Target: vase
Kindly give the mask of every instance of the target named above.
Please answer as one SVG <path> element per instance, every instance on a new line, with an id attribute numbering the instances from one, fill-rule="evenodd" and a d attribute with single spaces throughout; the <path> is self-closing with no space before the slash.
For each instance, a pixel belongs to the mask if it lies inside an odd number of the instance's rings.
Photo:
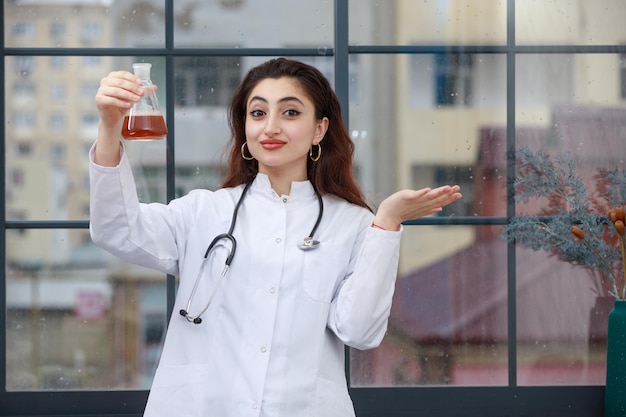
<path id="1" fill-rule="evenodd" d="M 615 300 L 613 308 L 610 313 L 608 319 L 606 370 L 605 405 L 604 417 L 622 417 L 626 416 L 626 301 L 622 300 Z"/>

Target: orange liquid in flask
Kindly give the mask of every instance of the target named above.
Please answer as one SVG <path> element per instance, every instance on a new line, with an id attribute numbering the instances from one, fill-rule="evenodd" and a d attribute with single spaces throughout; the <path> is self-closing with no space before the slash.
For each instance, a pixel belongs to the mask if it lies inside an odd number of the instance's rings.
<path id="1" fill-rule="evenodd" d="M 122 137 L 128 140 L 147 140 L 162 139 L 166 136 L 168 132 L 163 116 L 159 114 L 154 115 L 146 115 L 126 116 L 123 123 L 122 133 Z"/>

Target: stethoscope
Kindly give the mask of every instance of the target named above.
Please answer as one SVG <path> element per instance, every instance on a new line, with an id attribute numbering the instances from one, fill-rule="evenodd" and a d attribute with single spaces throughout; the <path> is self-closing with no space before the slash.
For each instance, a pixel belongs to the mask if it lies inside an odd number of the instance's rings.
<path id="1" fill-rule="evenodd" d="M 206 312 L 221 285 L 223 279 L 227 273 L 236 251 L 236 240 L 233 234 L 239 209 L 243 201 L 246 194 L 255 179 L 253 177 L 245 186 L 239 199 L 234 209 L 230 225 L 228 232 L 217 235 L 211 242 L 205 252 L 202 263 L 185 308 L 179 311 L 180 315 L 184 317 L 189 323 L 200 324 L 202 320 L 201 316 Z M 228 240 L 232 244 L 228 255 L 225 261 L 225 266 L 205 306 L 197 315 L 193 316 L 189 313 L 193 299 L 204 271 L 207 260 L 215 245 L 222 240 Z M 297 247 L 304 251 L 308 251 L 317 248 L 321 243 L 314 239 L 314 235 L 321 221 L 323 213 L 323 200 L 317 189 L 313 186 L 319 205 L 319 210 L 317 219 L 310 233 Z"/>

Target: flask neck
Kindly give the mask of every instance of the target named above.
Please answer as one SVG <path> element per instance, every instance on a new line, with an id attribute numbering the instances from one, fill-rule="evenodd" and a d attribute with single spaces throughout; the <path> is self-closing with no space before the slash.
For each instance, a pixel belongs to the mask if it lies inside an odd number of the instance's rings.
<path id="1" fill-rule="evenodd" d="M 134 63 L 133 66 L 134 74 L 138 77 L 143 80 L 150 80 L 150 76 L 151 64 L 147 63 Z"/>

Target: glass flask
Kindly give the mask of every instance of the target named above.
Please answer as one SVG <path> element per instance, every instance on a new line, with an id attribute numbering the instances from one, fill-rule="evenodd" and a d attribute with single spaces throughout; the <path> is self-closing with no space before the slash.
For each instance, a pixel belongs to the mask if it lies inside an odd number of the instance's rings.
<path id="1" fill-rule="evenodd" d="M 122 137 L 128 140 L 152 140 L 163 139 L 168 133 L 164 118 L 161 112 L 154 86 L 151 81 L 150 77 L 151 63 L 133 63 L 134 74 L 141 79 L 141 87 L 143 87 L 144 93 L 140 101 L 134 104 L 125 117 L 122 129 Z"/>

